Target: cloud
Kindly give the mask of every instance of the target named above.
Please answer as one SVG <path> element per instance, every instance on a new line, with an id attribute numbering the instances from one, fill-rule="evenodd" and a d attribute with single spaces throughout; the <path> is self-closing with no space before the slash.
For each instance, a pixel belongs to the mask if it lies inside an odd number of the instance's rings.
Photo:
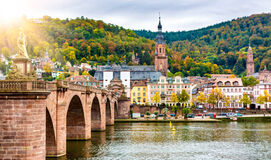
<path id="1" fill-rule="evenodd" d="M 158 12 L 161 12 L 163 29 L 168 31 L 189 30 L 195 29 L 203 27 L 239 17 L 248 16 L 252 14 L 267 12 L 270 12 L 271 4 L 270 0 L 213 0 L 56 0 L 25 0 L 27 6 L 24 14 L 30 17 L 40 17 L 44 15 L 48 15 L 53 17 L 66 18 L 73 18 L 83 16 L 90 18 L 103 20 L 107 23 L 111 23 L 132 29 L 144 29 L 156 31 L 158 22 Z"/>

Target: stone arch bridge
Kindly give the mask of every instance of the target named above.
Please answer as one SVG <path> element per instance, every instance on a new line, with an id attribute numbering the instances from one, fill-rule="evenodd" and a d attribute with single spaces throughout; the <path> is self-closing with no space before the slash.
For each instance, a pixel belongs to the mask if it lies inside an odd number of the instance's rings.
<path id="1" fill-rule="evenodd" d="M 122 99 L 118 99 L 114 94 L 107 90 L 99 89 L 92 87 L 87 87 L 73 84 L 66 81 L 49 82 L 29 81 L 0 81 L 0 159 L 45 159 L 45 157 L 58 157 L 66 154 L 66 140 L 87 140 L 91 138 L 91 131 L 104 131 L 107 125 L 114 125 L 114 118 L 127 118 L 129 110 L 129 100 Z"/>

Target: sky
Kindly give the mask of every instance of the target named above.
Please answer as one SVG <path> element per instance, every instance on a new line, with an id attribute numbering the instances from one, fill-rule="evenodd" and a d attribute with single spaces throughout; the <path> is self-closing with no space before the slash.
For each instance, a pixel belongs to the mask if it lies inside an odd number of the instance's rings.
<path id="1" fill-rule="evenodd" d="M 271 0 L 0 0 L 0 22 L 7 23 L 11 22 L 24 15 L 28 18 L 39 18 L 45 15 L 55 18 L 57 17 L 63 19 L 80 17 L 82 16 L 97 20 L 102 20 L 107 23 L 111 23 L 131 29 L 144 29 L 153 31 L 157 30 L 159 11 L 161 15 L 161 20 L 163 27 L 163 31 L 178 31 L 191 30 L 209 26 L 217 23 L 253 14 L 267 13 L 271 13 Z"/>

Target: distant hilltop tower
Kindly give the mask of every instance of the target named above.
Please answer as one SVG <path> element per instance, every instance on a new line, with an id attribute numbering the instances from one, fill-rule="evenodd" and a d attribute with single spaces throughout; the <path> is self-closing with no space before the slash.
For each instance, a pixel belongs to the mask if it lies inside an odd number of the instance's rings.
<path id="1" fill-rule="evenodd" d="M 247 77 L 252 76 L 255 71 L 254 65 L 253 56 L 252 48 L 249 46 L 247 54 L 246 68 L 247 72 Z"/>
<path id="2" fill-rule="evenodd" d="M 158 33 L 156 37 L 155 52 L 155 70 L 161 72 L 163 76 L 167 76 L 168 64 L 168 57 L 165 50 L 166 46 L 163 35 L 162 34 L 162 28 L 160 14 L 159 16 Z"/>

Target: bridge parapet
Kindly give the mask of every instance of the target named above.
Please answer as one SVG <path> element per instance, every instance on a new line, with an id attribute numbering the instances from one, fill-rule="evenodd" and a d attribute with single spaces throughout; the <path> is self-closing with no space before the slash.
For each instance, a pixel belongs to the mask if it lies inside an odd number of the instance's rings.
<path id="1" fill-rule="evenodd" d="M 0 92 L 19 92 L 26 91 L 33 92 L 42 91 L 46 91 L 47 87 L 46 86 L 46 82 L 36 81 L 0 81 Z"/>

